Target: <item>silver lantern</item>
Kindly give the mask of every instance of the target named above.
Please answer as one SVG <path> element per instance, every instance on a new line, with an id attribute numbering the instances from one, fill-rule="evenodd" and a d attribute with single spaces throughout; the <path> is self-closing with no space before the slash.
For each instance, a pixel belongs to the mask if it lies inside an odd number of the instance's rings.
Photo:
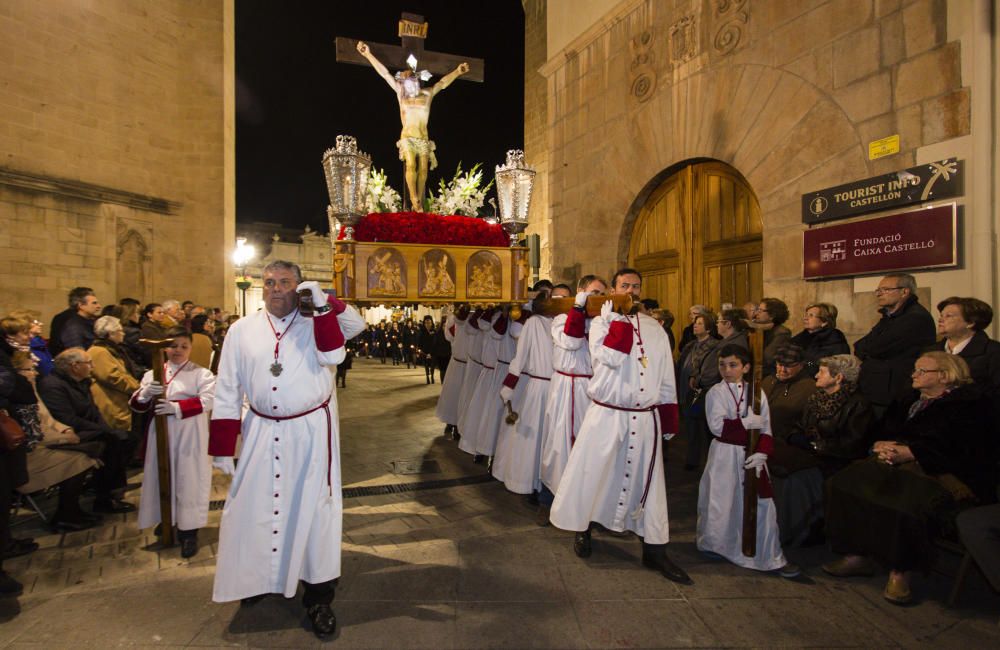
<path id="1" fill-rule="evenodd" d="M 536 172 L 524 163 L 524 152 L 520 150 L 508 150 L 506 160 L 506 165 L 496 166 L 495 175 L 500 211 L 500 223 L 509 236 L 511 248 L 517 246 L 520 235 L 527 227 L 533 182 Z"/>
<path id="2" fill-rule="evenodd" d="M 336 139 L 336 147 L 325 152 L 322 160 L 330 199 L 328 210 L 331 232 L 341 224 L 345 225 L 345 239 L 352 240 L 354 228 L 367 212 L 367 187 L 371 165 L 371 157 L 357 150 L 357 140 L 353 136 L 338 135 Z"/>

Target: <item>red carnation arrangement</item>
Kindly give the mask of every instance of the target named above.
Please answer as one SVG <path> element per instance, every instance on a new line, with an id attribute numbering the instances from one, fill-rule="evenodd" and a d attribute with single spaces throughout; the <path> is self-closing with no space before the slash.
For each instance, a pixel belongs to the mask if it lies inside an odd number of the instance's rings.
<path id="1" fill-rule="evenodd" d="M 354 229 L 354 237 L 356 241 L 443 245 L 477 246 L 484 247 L 509 247 L 509 237 L 500 225 L 492 225 L 481 219 L 457 215 L 444 215 L 416 212 L 397 212 L 395 213 L 371 213 L 364 217 Z M 342 225 L 337 240 L 343 239 L 345 229 Z"/>

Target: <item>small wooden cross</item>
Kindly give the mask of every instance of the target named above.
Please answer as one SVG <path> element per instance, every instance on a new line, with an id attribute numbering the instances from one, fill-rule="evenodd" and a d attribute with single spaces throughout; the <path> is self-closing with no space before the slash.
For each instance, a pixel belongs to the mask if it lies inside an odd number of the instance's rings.
<path id="1" fill-rule="evenodd" d="M 427 70 L 437 76 L 442 76 L 452 71 L 460 64 L 466 61 L 471 69 L 458 79 L 483 82 L 485 64 L 483 59 L 466 57 L 424 50 L 424 41 L 429 27 L 423 16 L 403 12 L 399 24 L 399 35 L 402 41 L 400 46 L 366 41 L 372 54 L 388 68 L 396 71 L 410 68 L 406 59 L 412 54 L 417 60 L 417 70 Z M 369 66 L 369 62 L 357 51 L 357 39 L 336 36 L 336 54 L 338 62 Z"/>

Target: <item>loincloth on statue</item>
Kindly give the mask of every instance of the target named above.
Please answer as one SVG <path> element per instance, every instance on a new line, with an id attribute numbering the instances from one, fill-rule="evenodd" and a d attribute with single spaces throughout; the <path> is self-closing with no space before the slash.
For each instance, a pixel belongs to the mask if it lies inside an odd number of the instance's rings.
<path id="1" fill-rule="evenodd" d="M 424 155 L 428 157 L 428 165 L 429 169 L 436 169 L 437 163 L 435 154 L 436 146 L 434 142 L 428 139 L 413 137 L 404 137 L 397 141 L 396 145 L 399 151 L 399 160 L 405 161 L 407 152 L 411 153 L 414 157 Z"/>

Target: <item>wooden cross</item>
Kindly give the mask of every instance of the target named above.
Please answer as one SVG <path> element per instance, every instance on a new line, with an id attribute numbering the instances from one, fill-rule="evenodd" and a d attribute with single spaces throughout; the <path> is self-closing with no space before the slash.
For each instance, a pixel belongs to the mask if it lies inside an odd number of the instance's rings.
<path id="1" fill-rule="evenodd" d="M 158 481 L 161 523 L 160 543 L 167 547 L 174 545 L 173 516 L 173 501 L 168 426 L 166 416 L 157 414 L 154 419 L 155 423 L 157 463 L 157 475 Z M 140 339 L 140 344 L 151 352 L 153 377 L 155 381 L 164 387 L 164 349 L 173 343 L 173 338 L 160 340 Z M 162 396 L 153 400 L 152 406 L 161 399 L 166 399 L 166 392 Z"/>
<path id="2" fill-rule="evenodd" d="M 428 25 L 423 16 L 404 12 L 401 16 L 398 33 L 401 39 L 401 46 L 378 43 L 367 42 L 371 53 L 388 68 L 395 71 L 409 69 L 407 58 L 412 54 L 417 60 L 417 71 L 426 70 L 437 76 L 442 76 L 450 72 L 463 62 L 468 62 L 470 71 L 458 78 L 462 80 L 484 82 L 484 59 L 465 57 L 424 50 L 424 42 L 428 29 Z M 369 62 L 357 51 L 357 39 L 336 36 L 336 56 L 338 62 L 369 66 Z"/>

